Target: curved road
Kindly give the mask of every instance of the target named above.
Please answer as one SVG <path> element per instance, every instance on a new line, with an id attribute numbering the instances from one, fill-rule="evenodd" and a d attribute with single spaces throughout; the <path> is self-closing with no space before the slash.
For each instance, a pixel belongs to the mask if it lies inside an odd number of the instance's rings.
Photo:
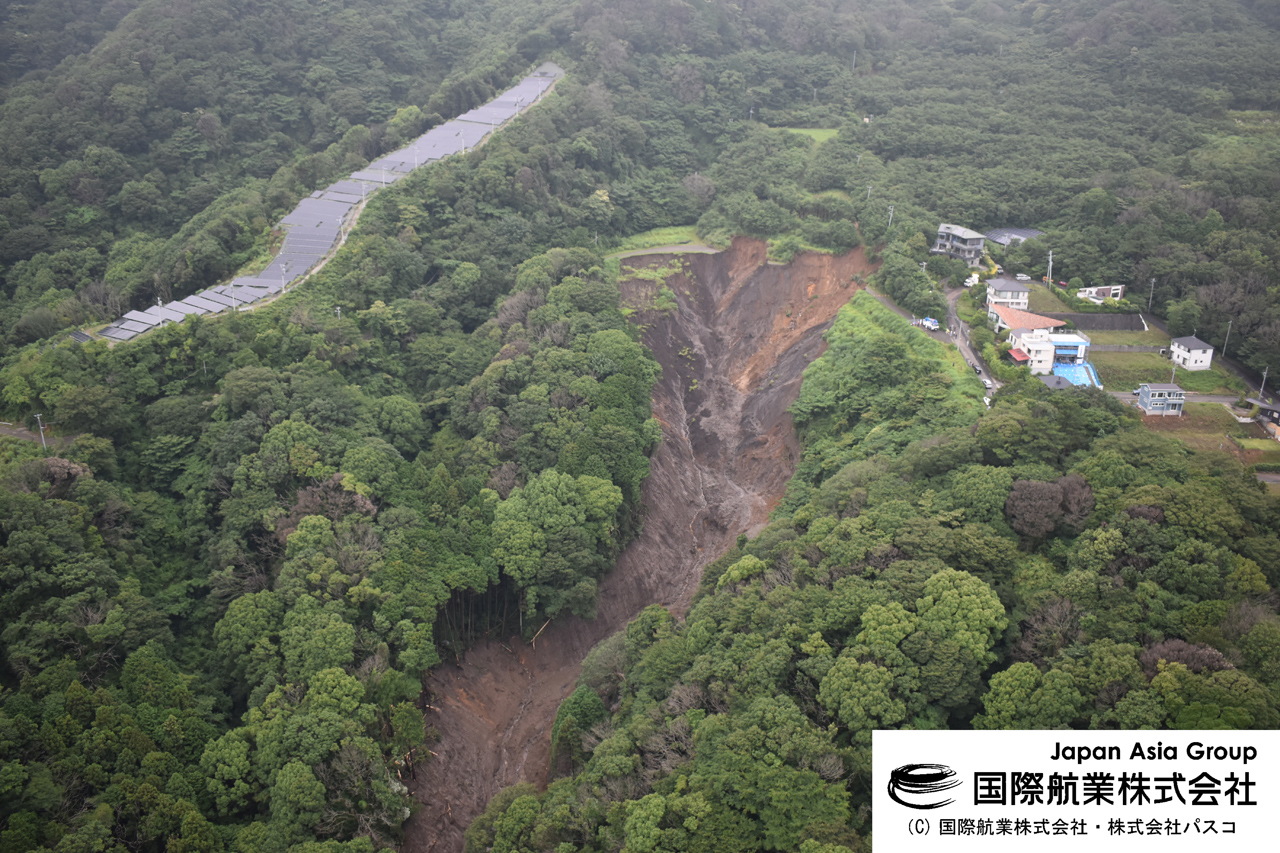
<path id="1" fill-rule="evenodd" d="M 983 368 L 978 373 L 980 379 L 992 381 L 992 388 L 988 390 L 989 395 L 1003 386 L 990 371 L 981 356 L 973 350 L 969 342 L 969 329 L 959 318 L 956 309 L 956 302 L 964 290 L 959 287 L 946 293 L 948 311 L 945 320 L 945 329 L 934 332 L 920 329 L 939 342 L 955 346 L 968 364 Z M 891 299 L 868 285 L 867 292 L 883 305 L 908 320 L 916 320 L 915 316 L 899 306 Z"/>

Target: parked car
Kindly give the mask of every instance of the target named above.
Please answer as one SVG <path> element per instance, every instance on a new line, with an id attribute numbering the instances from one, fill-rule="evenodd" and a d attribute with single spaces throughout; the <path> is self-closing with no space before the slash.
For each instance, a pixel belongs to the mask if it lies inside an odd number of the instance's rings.
<path id="1" fill-rule="evenodd" d="M 981 371 L 981 367 L 976 364 L 974 364 L 970 366 L 972 366 L 976 374 L 977 374 L 981 375 L 982 369 Z"/>
<path id="2" fill-rule="evenodd" d="M 981 380 L 986 389 L 993 389 L 993 383 L 988 379 L 985 378 Z"/>
<path id="3" fill-rule="evenodd" d="M 1140 389 L 1133 389 L 1131 393 L 1134 396 L 1139 396 L 1140 394 Z"/>
<path id="4" fill-rule="evenodd" d="M 1027 282 L 1031 280 L 1030 275 L 1020 273 L 1015 275 L 1015 279 L 1020 282 Z"/>

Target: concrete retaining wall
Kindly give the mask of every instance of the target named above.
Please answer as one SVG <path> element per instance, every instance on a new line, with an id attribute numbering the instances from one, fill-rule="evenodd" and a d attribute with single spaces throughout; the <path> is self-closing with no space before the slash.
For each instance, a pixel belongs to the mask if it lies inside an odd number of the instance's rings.
<path id="1" fill-rule="evenodd" d="M 1072 322 L 1078 330 L 1087 331 L 1141 331 L 1145 329 L 1141 317 L 1137 314 L 1094 314 L 1072 313 L 1057 313 L 1044 315 L 1057 319 Z"/>
<path id="2" fill-rule="evenodd" d="M 1135 345 L 1091 345 L 1090 352 L 1150 352 L 1159 353 L 1167 349 L 1166 347 Z"/>

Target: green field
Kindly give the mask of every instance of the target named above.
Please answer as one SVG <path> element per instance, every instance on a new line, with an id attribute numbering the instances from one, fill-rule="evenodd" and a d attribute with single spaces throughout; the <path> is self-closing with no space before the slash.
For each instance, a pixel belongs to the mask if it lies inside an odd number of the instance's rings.
<path id="1" fill-rule="evenodd" d="M 1171 379 L 1171 363 L 1165 358 L 1156 353 L 1135 353 L 1091 352 L 1090 358 L 1107 390 L 1121 390 L 1137 388 L 1140 383 L 1168 383 Z M 1186 391 L 1226 395 L 1236 394 L 1245 390 L 1244 384 L 1236 377 L 1228 373 L 1216 362 L 1209 371 L 1178 371 L 1173 381 Z"/>
<path id="2" fill-rule="evenodd" d="M 610 254 L 614 254 L 663 246 L 671 246 L 698 242 L 698 237 L 695 226 L 675 226 L 654 229 L 627 237 L 621 240 Z"/>
<path id="3" fill-rule="evenodd" d="M 1034 313 L 1070 313 L 1072 309 L 1058 299 L 1051 289 L 1040 283 L 1032 282 L 1028 286 L 1030 287 L 1029 310 Z"/>
<path id="4" fill-rule="evenodd" d="M 815 140 L 818 144 L 824 142 L 836 136 L 839 129 L 807 128 L 780 128 L 788 131 L 808 136 Z"/>
<path id="5" fill-rule="evenodd" d="M 1104 345 L 1121 345 L 1154 346 L 1167 347 L 1170 342 L 1170 337 L 1157 329 L 1153 328 L 1146 331 L 1084 331 L 1093 344 Z"/>

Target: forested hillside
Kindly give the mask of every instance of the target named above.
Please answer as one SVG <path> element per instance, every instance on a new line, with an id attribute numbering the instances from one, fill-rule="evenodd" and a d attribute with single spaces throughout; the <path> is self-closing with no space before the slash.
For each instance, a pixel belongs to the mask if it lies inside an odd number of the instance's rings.
<path id="1" fill-rule="evenodd" d="M 594 612 L 597 581 L 644 523 L 641 486 L 660 431 L 649 410 L 656 366 L 618 300 L 617 266 L 603 257 L 627 235 L 678 224 L 717 244 L 739 233 L 768 238 L 775 258 L 861 246 L 884 261 L 879 285 L 908 310 L 935 311 L 954 263 L 916 265 L 940 220 L 978 228 L 1033 225 L 1048 233 L 1002 258 L 1007 268 L 1039 274 L 1053 249 L 1055 276 L 1135 286 L 1162 316 L 1220 347 L 1231 320 L 1230 353 L 1260 371 L 1280 355 L 1279 18 L 1266 2 L 848 0 L 481 2 L 49 2 L 0 8 L 0 419 L 53 425 L 49 444 L 0 437 L 0 851 L 359 851 L 396 844 L 412 803 L 399 777 L 429 756 L 418 700 L 429 670 L 487 632 L 533 630 L 557 614 Z M 509 791 L 473 831 L 475 849 L 857 849 L 869 832 L 866 734 L 874 725 L 1277 726 L 1276 507 L 1230 456 L 1194 453 L 1146 431 L 1107 397 L 1015 386 L 984 412 L 979 386 L 922 337 L 862 297 L 842 315 L 794 406 L 805 456 L 769 529 L 712 565 L 689 619 L 655 609 L 593 655 L 555 730 L 556 766 L 571 774 L 544 793 Z M 569 69 L 553 95 L 471 154 L 427 167 L 373 198 L 345 248 L 296 292 L 251 314 L 188 320 L 119 346 L 70 344 L 64 333 L 262 264 L 280 242 L 273 223 L 299 198 L 493 94 L 546 58 Z"/>
<path id="2" fill-rule="evenodd" d="M 1272 728 L 1280 726 L 1280 623 L 1274 604 L 1280 577 L 1280 513 L 1251 474 L 1225 453 L 1195 454 L 1146 430 L 1135 415 L 1095 388 L 1050 393 L 1036 379 L 1002 392 L 993 408 L 982 413 L 974 375 L 951 368 L 939 345 L 863 294 L 846 306 L 828 336 L 831 348 L 809 368 L 794 410 L 806 443 L 804 460 L 769 528 L 707 567 L 699 597 L 683 622 L 657 604 L 587 657 L 577 691 L 562 705 L 553 734 L 554 759 L 565 776 L 542 793 L 527 785 L 505 790 L 468 832 L 467 850 L 800 850 L 809 853 L 849 853 L 870 844 L 870 733 L 877 728 Z"/>

